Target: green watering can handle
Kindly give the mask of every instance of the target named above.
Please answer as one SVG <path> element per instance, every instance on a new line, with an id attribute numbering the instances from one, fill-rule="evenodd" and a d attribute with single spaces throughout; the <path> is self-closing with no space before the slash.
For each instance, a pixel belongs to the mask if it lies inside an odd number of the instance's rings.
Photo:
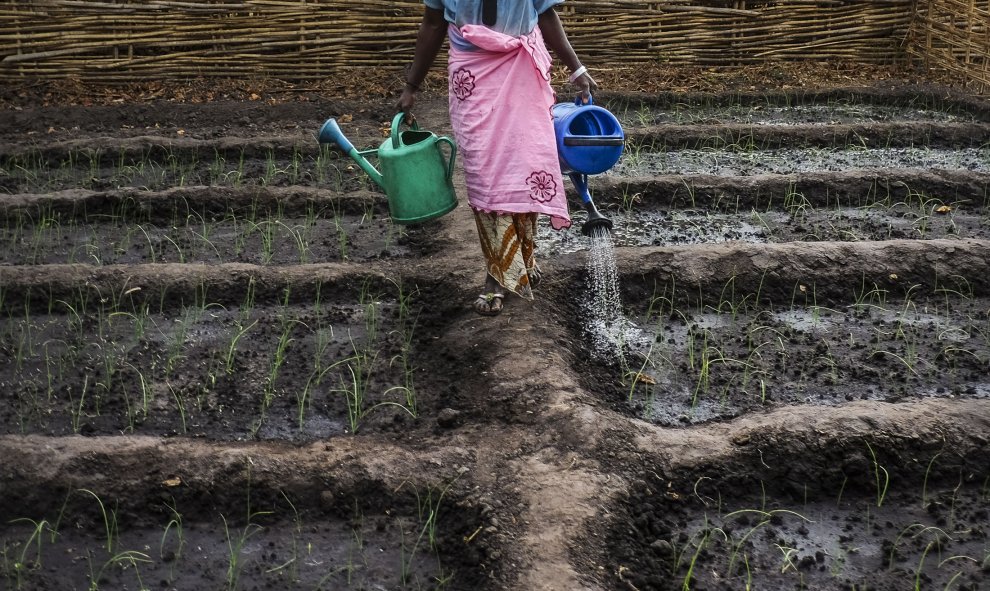
<path id="1" fill-rule="evenodd" d="M 391 128 L 391 140 L 393 149 L 398 149 L 401 145 L 400 134 L 399 130 L 406 117 L 405 113 L 400 112 L 394 116 Z M 457 150 L 455 142 L 446 136 L 436 138 L 436 142 L 444 142 L 448 144 L 451 151 L 446 168 L 446 178 L 451 180 L 454 170 L 454 164 Z M 413 117 L 410 125 L 410 129 L 415 130 L 419 130 L 418 124 Z"/>
<path id="2" fill-rule="evenodd" d="M 400 138 L 400 134 L 399 130 L 403 122 L 406 117 L 405 113 L 399 112 L 393 119 L 391 129 L 391 137 L 393 149 L 397 149 L 401 146 Z M 418 130 L 419 128 L 415 118 L 412 118 L 412 122 L 410 125 L 411 130 Z"/>
<path id="3" fill-rule="evenodd" d="M 444 142 L 448 144 L 450 148 L 450 154 L 447 166 L 446 177 L 449 181 L 451 179 L 454 171 L 454 163 L 457 149 L 455 142 L 446 136 L 436 138 L 437 143 Z"/>

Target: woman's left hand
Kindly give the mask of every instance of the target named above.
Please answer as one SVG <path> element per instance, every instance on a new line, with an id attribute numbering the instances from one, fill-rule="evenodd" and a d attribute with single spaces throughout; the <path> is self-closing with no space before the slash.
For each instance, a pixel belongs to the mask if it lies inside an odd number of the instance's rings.
<path id="1" fill-rule="evenodd" d="M 591 100 L 592 94 L 598 90 L 597 84 L 588 72 L 584 72 L 576 79 L 572 82 L 573 86 L 577 89 L 583 104 L 588 104 Z"/>

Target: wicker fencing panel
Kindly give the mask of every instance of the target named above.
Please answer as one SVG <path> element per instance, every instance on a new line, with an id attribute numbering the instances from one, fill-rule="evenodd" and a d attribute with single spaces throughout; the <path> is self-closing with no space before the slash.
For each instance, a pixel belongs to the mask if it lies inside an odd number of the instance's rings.
<path id="1" fill-rule="evenodd" d="M 940 70 L 948 72 L 963 80 L 968 88 L 978 93 L 990 93 L 990 0 L 919 0 L 910 33 L 909 53 L 931 70 Z"/>
<path id="2" fill-rule="evenodd" d="M 337 69 L 359 67 L 399 68 L 410 61 L 423 6 L 420 0 L 365 1 L 299 0 L 145 0 L 0 0 L 0 80 L 81 77 L 108 83 L 198 77 L 247 78 L 269 76 L 287 80 L 323 79 Z M 904 40 L 910 28 L 914 0 L 669 0 L 658 2 L 623 0 L 570 0 L 558 8 L 573 43 L 588 65 L 600 67 L 649 63 L 739 65 L 782 59 L 824 60 L 838 58 L 868 63 L 889 63 L 904 56 Z"/>

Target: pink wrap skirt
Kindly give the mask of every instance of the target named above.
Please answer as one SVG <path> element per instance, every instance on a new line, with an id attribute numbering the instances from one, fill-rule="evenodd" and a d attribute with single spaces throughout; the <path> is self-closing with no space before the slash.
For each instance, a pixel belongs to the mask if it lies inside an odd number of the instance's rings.
<path id="1" fill-rule="evenodd" d="M 477 25 L 466 25 L 455 32 L 479 49 L 467 51 L 451 47 L 449 54 L 449 109 L 454 133 L 465 174 L 469 204 L 477 211 L 502 214 L 535 213 L 549 216 L 553 228 L 562 229 L 571 225 L 557 151 L 551 110 L 556 96 L 549 82 L 552 61 L 538 27 L 526 36 L 511 37 Z"/>

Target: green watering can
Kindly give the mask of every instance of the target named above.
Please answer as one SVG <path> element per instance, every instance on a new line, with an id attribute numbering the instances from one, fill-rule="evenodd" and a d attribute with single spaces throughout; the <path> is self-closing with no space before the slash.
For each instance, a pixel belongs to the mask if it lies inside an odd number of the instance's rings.
<path id="1" fill-rule="evenodd" d="M 432 132 L 420 130 L 414 121 L 409 130 L 399 131 L 405 115 L 400 113 L 393 118 L 390 137 L 376 150 L 357 151 L 342 133 L 335 119 L 328 119 L 319 131 L 318 140 L 321 144 L 335 144 L 352 158 L 387 194 L 391 218 L 398 224 L 414 224 L 430 220 L 446 214 L 456 207 L 457 201 L 452 183 L 456 146 L 450 138 L 437 136 Z M 364 156 L 368 154 L 376 154 L 382 171 L 377 170 Z M 440 146 L 443 142 L 450 147 L 449 157 L 445 158 Z"/>

